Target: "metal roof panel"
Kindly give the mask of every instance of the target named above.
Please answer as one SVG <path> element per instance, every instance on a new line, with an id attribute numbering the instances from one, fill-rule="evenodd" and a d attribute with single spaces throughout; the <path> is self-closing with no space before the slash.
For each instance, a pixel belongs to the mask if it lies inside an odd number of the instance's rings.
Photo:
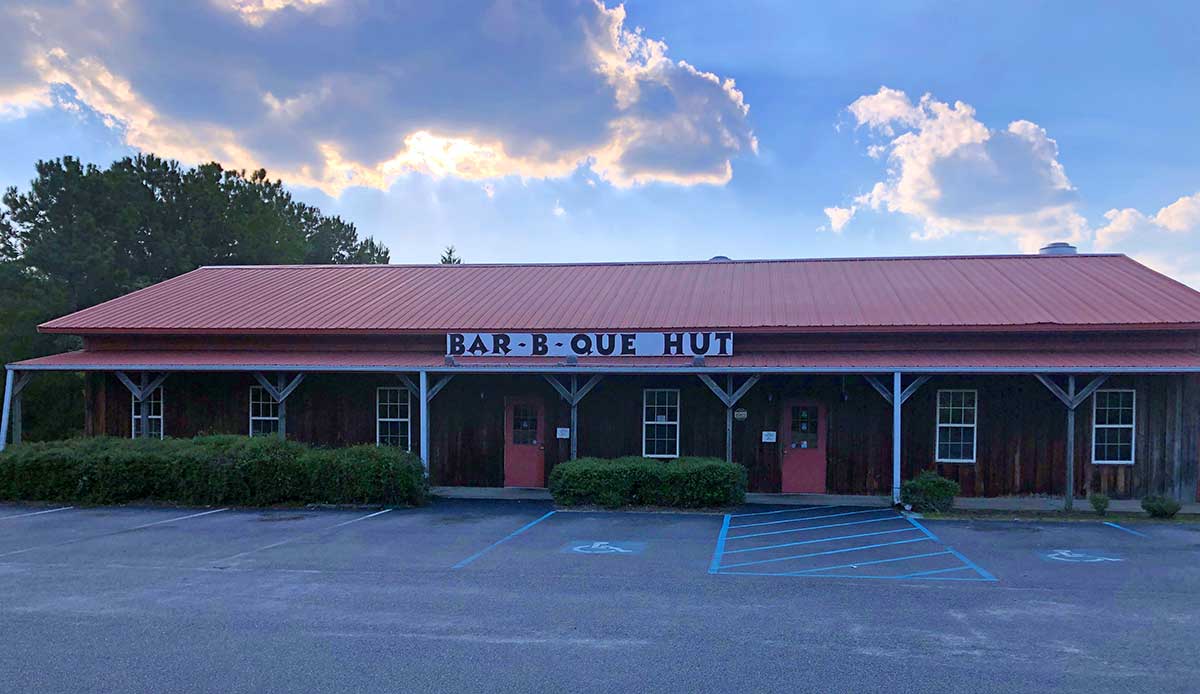
<path id="1" fill-rule="evenodd" d="M 274 332 L 390 332 L 725 329 L 762 331 L 1023 328 L 1038 326 L 1164 328 L 1200 325 L 1200 293 L 1120 255 L 1039 256 L 1035 255 L 809 260 L 726 261 L 651 263 L 488 265 L 263 266 L 208 266 L 44 324 L 42 330 L 69 333 Z"/>

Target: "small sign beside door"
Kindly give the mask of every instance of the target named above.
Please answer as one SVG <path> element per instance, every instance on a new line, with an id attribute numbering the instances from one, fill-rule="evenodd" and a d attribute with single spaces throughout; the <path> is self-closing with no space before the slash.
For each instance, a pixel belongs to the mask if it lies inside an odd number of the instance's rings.
<path id="1" fill-rule="evenodd" d="M 761 439 L 763 443 L 775 443 L 777 440 L 777 431 L 763 431 Z"/>
<path id="2" fill-rule="evenodd" d="M 571 431 L 569 427 L 556 427 L 556 438 L 562 440 L 569 440 L 571 437 Z"/>

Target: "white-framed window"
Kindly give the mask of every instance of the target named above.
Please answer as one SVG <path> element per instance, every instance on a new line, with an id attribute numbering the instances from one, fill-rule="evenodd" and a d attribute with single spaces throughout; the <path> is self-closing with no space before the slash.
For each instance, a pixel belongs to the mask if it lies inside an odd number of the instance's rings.
<path id="1" fill-rule="evenodd" d="M 148 427 L 150 437 L 156 437 L 162 439 L 164 435 L 163 416 L 164 398 L 163 387 L 159 386 L 152 392 L 150 396 L 140 403 L 131 395 L 131 438 L 139 438 L 141 431 L 141 415 L 143 407 L 147 408 L 148 416 Z"/>
<path id="2" fill-rule="evenodd" d="M 376 445 L 396 446 L 411 451 L 411 397 L 408 389 L 401 387 L 377 387 L 376 392 Z"/>
<path id="3" fill-rule="evenodd" d="M 977 421 L 977 390 L 945 389 L 937 391 L 937 425 L 935 461 L 941 463 L 974 463 L 976 459 Z"/>
<path id="4" fill-rule="evenodd" d="M 1095 464 L 1119 464 L 1130 465 L 1134 464 L 1135 436 L 1136 392 L 1131 389 L 1107 389 L 1094 392 L 1093 401 L 1092 461 Z"/>
<path id="5" fill-rule="evenodd" d="M 274 435 L 278 433 L 279 427 L 278 415 L 279 411 L 279 404 L 271 394 L 264 388 L 260 386 L 251 386 L 249 392 L 249 436 Z"/>
<path id="6" fill-rule="evenodd" d="M 643 457 L 676 458 L 679 454 L 680 391 L 676 389 L 643 389 Z"/>

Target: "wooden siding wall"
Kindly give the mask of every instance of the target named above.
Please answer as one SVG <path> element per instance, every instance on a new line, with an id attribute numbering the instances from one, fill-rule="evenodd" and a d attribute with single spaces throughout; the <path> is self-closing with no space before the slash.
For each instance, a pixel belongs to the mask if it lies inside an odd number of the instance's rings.
<path id="1" fill-rule="evenodd" d="M 995 496 L 1064 493 L 1065 408 L 1031 375 L 968 377 L 940 376 L 930 379 L 903 407 L 902 478 L 909 479 L 925 468 L 959 481 L 966 496 Z M 826 403 L 827 487 L 830 493 L 887 495 L 891 487 L 891 407 L 859 376 L 765 376 L 737 405 L 747 410 L 747 420 L 734 423 L 734 458 L 746 465 L 752 491 L 780 491 L 778 444 L 761 444 L 761 432 L 779 429 L 780 403 L 793 396 Z M 1091 465 L 1091 400 L 1077 410 L 1076 491 L 1081 497 L 1094 490 L 1119 498 L 1136 498 L 1155 492 L 1196 499 L 1200 433 L 1200 376 L 1112 377 L 1105 387 L 1136 389 L 1137 398 L 1135 465 Z M 540 396 L 545 402 L 545 466 L 547 477 L 555 464 L 569 457 L 569 441 L 555 439 L 555 428 L 569 426 L 570 408 L 539 375 L 457 375 L 431 402 L 431 475 L 433 484 L 491 486 L 503 485 L 503 402 L 506 395 Z M 606 376 L 579 406 L 579 455 L 609 457 L 641 453 L 641 389 L 655 386 L 681 389 L 680 451 L 686 455 L 724 456 L 724 405 L 693 376 L 636 377 Z M 288 437 L 318 445 L 337 446 L 375 442 L 375 387 L 400 383 L 382 374 L 310 374 L 288 401 Z M 248 388 L 256 382 L 249 374 L 172 374 L 165 383 L 166 431 L 171 436 L 248 432 Z M 936 390 L 942 388 L 968 388 L 978 390 L 977 462 L 973 464 L 936 464 L 934 460 Z M 129 437 L 131 396 L 112 375 L 91 374 L 87 384 L 90 432 Z M 419 401 L 413 393 L 411 435 L 414 453 L 419 446 Z M 1079 376 L 1078 388 L 1090 380 Z"/>

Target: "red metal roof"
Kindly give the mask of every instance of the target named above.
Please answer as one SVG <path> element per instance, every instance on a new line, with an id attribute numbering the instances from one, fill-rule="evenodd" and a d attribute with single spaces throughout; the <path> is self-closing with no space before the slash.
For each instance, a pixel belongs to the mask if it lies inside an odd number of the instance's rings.
<path id="1" fill-rule="evenodd" d="M 472 331 L 540 331 L 728 329 L 744 331 L 818 331 L 955 329 L 1162 328 L 1200 326 L 1200 293 L 1121 255 L 1027 256 L 518 265 L 446 265 L 206 267 L 41 325 L 43 331 L 63 333 L 392 333 Z"/>
<path id="2" fill-rule="evenodd" d="M 426 369 L 467 372 L 474 370 L 571 370 L 579 372 L 667 369 L 686 373 L 717 369 L 733 369 L 745 371 L 822 371 L 887 372 L 896 370 L 929 371 L 1037 372 L 1042 371 L 1200 371 L 1200 352 L 1192 350 L 1100 351 L 980 350 L 956 351 L 876 351 L 756 353 L 706 359 L 703 367 L 694 366 L 690 358 L 640 357 L 611 358 L 590 357 L 580 358 L 577 366 L 566 366 L 560 358 L 460 358 L 456 366 L 446 366 L 443 355 L 423 353 L 334 351 L 184 350 L 97 350 L 71 352 L 27 360 L 10 365 L 13 369 L 76 370 L 297 370 L 394 371 Z"/>

